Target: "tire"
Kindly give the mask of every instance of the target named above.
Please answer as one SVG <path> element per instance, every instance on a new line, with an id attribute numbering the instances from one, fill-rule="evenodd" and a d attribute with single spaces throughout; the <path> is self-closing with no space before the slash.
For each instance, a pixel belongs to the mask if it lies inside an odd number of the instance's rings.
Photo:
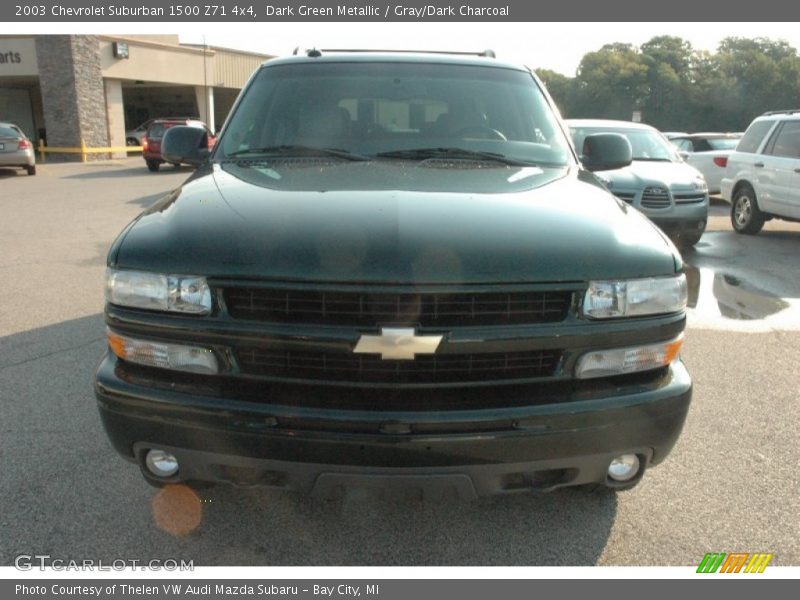
<path id="1" fill-rule="evenodd" d="M 158 161 L 154 160 L 148 160 L 146 162 L 148 170 L 152 172 L 156 172 L 158 171 L 160 167 L 160 163 Z"/>
<path id="2" fill-rule="evenodd" d="M 126 145 L 129 146 L 139 146 L 141 145 L 137 139 L 132 137 L 126 139 Z"/>
<path id="3" fill-rule="evenodd" d="M 731 222 L 734 230 L 738 233 L 750 235 L 757 234 L 762 228 L 766 220 L 765 216 L 758 207 L 756 196 L 753 188 L 749 185 L 743 185 L 738 188 L 733 197 L 731 211 Z"/>
<path id="4" fill-rule="evenodd" d="M 29 176 L 33 176 L 36 175 L 36 166 L 34 165 L 30 166 L 27 166 L 26 169 L 27 173 Z"/>

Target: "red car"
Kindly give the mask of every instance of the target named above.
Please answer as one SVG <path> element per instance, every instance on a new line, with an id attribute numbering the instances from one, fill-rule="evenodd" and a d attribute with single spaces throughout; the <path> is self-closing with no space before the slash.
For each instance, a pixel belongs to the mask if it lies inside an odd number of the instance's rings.
<path id="1" fill-rule="evenodd" d="M 165 162 L 161 152 L 161 141 L 167 129 L 179 125 L 202 128 L 206 130 L 208 137 L 208 147 L 212 148 L 215 141 L 213 134 L 205 123 L 197 119 L 181 118 L 164 118 L 153 120 L 142 140 L 143 156 L 148 168 L 151 172 L 155 172 L 159 170 L 161 164 Z M 176 168 L 180 164 L 173 163 Z"/>

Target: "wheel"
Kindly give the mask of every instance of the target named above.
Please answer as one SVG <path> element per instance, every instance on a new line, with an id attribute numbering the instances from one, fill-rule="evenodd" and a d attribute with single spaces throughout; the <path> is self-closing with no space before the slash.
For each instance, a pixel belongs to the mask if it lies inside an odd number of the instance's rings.
<path id="1" fill-rule="evenodd" d="M 488 126 L 482 126 L 479 125 L 473 126 L 466 127 L 454 132 L 453 136 L 460 137 L 469 136 L 470 134 L 481 135 L 483 139 L 493 139 L 507 141 L 507 137 L 501 132 Z"/>
<path id="2" fill-rule="evenodd" d="M 26 167 L 27 173 L 30 176 L 32 176 L 36 174 L 36 166 L 34 165 Z"/>
<path id="3" fill-rule="evenodd" d="M 752 235 L 758 233 L 762 228 L 766 219 L 762 212 L 759 210 L 755 193 L 751 186 L 747 185 L 741 185 L 733 196 L 731 212 L 731 222 L 734 229 L 737 233 Z"/>
<path id="4" fill-rule="evenodd" d="M 158 161 L 154 160 L 148 160 L 147 162 L 146 160 L 147 168 L 152 172 L 156 172 L 158 171 L 160 167 L 160 163 Z"/>

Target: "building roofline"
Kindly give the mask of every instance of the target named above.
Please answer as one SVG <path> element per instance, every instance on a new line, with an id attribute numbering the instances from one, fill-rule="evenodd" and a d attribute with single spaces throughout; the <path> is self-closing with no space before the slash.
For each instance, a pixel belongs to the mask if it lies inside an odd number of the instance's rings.
<path id="1" fill-rule="evenodd" d="M 267 60 L 275 58 L 277 56 L 268 54 L 248 51 L 244 50 L 220 46 L 212 45 L 181 43 L 182 47 L 200 48 L 199 49 L 205 48 L 209 50 L 250 56 Z"/>
<path id="2" fill-rule="evenodd" d="M 202 46 L 198 47 L 191 47 L 187 45 L 177 45 L 147 40 L 136 37 L 127 37 L 123 35 L 114 35 L 102 34 L 97 36 L 100 40 L 113 42 L 118 41 L 122 41 L 131 45 L 134 45 L 177 52 L 181 52 L 193 54 L 205 54 L 212 57 L 215 53 L 209 46 L 205 50 Z"/>

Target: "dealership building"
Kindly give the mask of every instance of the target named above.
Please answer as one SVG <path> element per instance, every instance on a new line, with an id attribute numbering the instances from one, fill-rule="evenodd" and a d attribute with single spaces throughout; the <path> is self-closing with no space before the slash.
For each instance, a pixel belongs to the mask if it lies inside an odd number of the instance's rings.
<path id="1" fill-rule="evenodd" d="M 79 147 L 82 141 L 88 148 L 121 147 L 132 141 L 125 133 L 151 118 L 170 116 L 189 116 L 201 118 L 215 131 L 221 126 L 239 92 L 255 69 L 271 56 L 215 47 L 180 44 L 177 35 L 43 35 L 25 36 L 1 35 L 0 40 L 0 121 L 10 121 L 20 126 L 32 140 L 45 139 L 49 147 Z"/>

